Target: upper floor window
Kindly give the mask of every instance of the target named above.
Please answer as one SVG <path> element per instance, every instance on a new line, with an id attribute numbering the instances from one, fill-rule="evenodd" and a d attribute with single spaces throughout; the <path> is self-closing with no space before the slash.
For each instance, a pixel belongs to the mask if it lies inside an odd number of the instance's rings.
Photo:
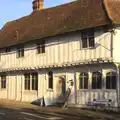
<path id="1" fill-rule="evenodd" d="M 48 88 L 53 89 L 53 72 L 51 71 L 49 72 L 48 73 Z"/>
<path id="2" fill-rule="evenodd" d="M 94 47 L 95 46 L 94 35 L 94 30 L 92 29 L 87 31 L 82 31 L 81 34 L 82 43 L 81 47 L 83 48 L 87 48 Z"/>
<path id="3" fill-rule="evenodd" d="M 1 77 L 1 88 L 5 89 L 6 87 L 6 77 L 7 76 L 3 75 Z"/>
<path id="4" fill-rule="evenodd" d="M 92 75 L 92 89 L 101 89 L 102 87 L 102 74 L 99 72 L 93 72 Z"/>
<path id="5" fill-rule="evenodd" d="M 44 40 L 42 41 L 41 42 L 37 44 L 37 52 L 38 54 L 43 53 L 45 53 L 45 41 Z"/>
<path id="6" fill-rule="evenodd" d="M 106 89 L 116 89 L 116 73 L 114 72 L 108 72 L 106 75 Z"/>
<path id="7" fill-rule="evenodd" d="M 79 77 L 79 89 L 88 89 L 88 73 L 81 73 Z"/>
<path id="8" fill-rule="evenodd" d="M 17 58 L 24 57 L 24 47 L 19 47 L 17 50 Z"/>
<path id="9" fill-rule="evenodd" d="M 25 84 L 25 90 L 38 90 L 38 73 L 36 72 L 32 72 L 34 73 L 26 73 L 24 74 Z"/>
<path id="10" fill-rule="evenodd" d="M 6 52 L 10 52 L 10 47 L 6 47 L 8 48 L 5 48 L 5 52 L 8 53 Z"/>

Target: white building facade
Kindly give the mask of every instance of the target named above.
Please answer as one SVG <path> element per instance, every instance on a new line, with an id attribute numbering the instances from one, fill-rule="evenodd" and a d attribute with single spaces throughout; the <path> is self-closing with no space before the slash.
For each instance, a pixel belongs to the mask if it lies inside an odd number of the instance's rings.
<path id="1" fill-rule="evenodd" d="M 44 98 L 46 105 L 51 105 L 57 102 L 63 102 L 67 101 L 68 105 L 81 106 L 87 106 L 90 102 L 97 101 L 102 101 L 106 100 L 110 101 L 113 107 L 119 107 L 120 103 L 120 91 L 119 64 L 120 60 L 119 53 L 119 49 L 120 40 L 119 42 L 120 30 L 120 25 L 113 26 L 115 27 L 103 26 L 93 27 L 82 30 L 66 33 L 45 38 L 40 40 L 36 40 L 25 43 L 25 42 L 17 44 L 7 47 L 1 48 L 0 63 L 0 99 L 5 99 L 18 101 L 33 102 L 40 103 L 41 98 L 45 97 Z M 70 87 L 71 91 L 69 97 L 66 97 L 67 92 Z"/>

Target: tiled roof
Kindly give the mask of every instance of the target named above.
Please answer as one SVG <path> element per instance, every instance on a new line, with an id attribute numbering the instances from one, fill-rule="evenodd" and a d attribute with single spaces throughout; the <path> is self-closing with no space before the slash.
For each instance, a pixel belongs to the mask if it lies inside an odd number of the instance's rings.
<path id="1" fill-rule="evenodd" d="M 73 31 L 80 30 L 88 28 L 101 26 L 110 24 L 110 22 L 108 18 L 104 9 L 102 0 L 79 0 L 66 4 L 62 5 L 51 8 L 40 10 L 33 12 L 29 15 L 14 21 L 8 23 L 1 29 L 0 34 L 0 47 L 4 47 L 13 45 L 26 42 L 33 40 L 40 39 L 52 36 L 56 36 L 55 35 Z M 114 8 L 114 5 L 112 5 L 109 3 L 107 3 L 108 9 L 108 10 L 112 11 L 111 7 Z M 114 14 L 114 19 L 117 20 L 118 20 L 115 15 Z M 114 13 L 110 12 L 111 16 L 112 14 Z M 109 6 L 110 4 L 110 8 Z"/>
<path id="2" fill-rule="evenodd" d="M 120 0 L 104 0 L 105 7 L 109 17 L 113 22 L 114 23 L 116 24 L 120 24 Z"/>

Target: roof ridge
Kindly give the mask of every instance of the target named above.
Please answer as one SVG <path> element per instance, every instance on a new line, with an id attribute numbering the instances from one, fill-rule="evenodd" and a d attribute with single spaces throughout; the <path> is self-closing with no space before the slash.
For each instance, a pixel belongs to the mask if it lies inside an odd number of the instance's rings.
<path id="1" fill-rule="evenodd" d="M 73 1 L 65 3 L 58 5 L 46 8 L 41 9 L 39 10 L 33 11 L 28 15 L 31 15 L 37 12 L 41 12 L 41 11 L 53 9 L 67 5 L 74 4 L 76 2 L 80 2 L 77 0 L 73 0 Z"/>

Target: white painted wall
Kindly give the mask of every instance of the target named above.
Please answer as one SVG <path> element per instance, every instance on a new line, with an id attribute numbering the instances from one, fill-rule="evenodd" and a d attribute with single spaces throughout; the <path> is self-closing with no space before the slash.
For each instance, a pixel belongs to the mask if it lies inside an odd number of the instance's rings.
<path id="1" fill-rule="evenodd" d="M 43 54 L 37 54 L 36 49 L 30 49 L 36 47 L 36 45 L 34 44 L 29 44 L 25 45 L 25 54 L 24 58 L 16 58 L 16 51 L 14 48 L 12 52 L 4 54 L 1 55 L 0 67 L 1 69 L 14 68 L 32 67 L 39 66 L 52 65 L 69 62 L 73 62 L 92 59 L 103 58 L 111 57 L 111 50 L 110 46 L 111 42 L 111 35 L 109 32 L 105 33 L 103 33 L 102 29 L 100 29 L 95 32 L 95 48 L 91 49 L 81 49 L 81 37 L 80 32 L 73 33 L 62 36 L 46 39 L 46 47 L 45 51 L 47 51 Z M 48 70 L 46 70 L 40 69 L 39 74 L 38 87 L 38 91 L 28 91 L 24 90 L 24 79 L 23 72 L 12 73 L 8 75 L 7 82 L 7 89 L 0 89 L 0 98 L 15 100 L 32 102 L 38 100 L 44 96 L 47 103 L 48 100 L 50 104 L 57 100 L 56 99 L 58 96 L 58 78 L 57 76 L 65 75 L 66 77 L 66 90 L 68 87 L 68 81 L 71 79 L 76 80 L 77 86 L 77 104 L 81 104 L 82 105 L 90 99 L 92 102 L 94 96 L 99 99 L 100 99 L 104 96 L 106 99 L 110 97 L 116 101 L 116 95 L 116 91 L 114 90 L 108 91 L 104 89 L 105 90 L 99 90 L 95 91 L 91 90 L 92 91 L 88 90 L 83 91 L 78 89 L 78 79 L 75 79 L 76 73 L 84 72 L 89 72 L 87 68 L 88 67 L 90 68 L 90 72 L 91 72 L 103 69 L 103 71 L 113 69 L 111 70 L 116 70 L 116 67 L 113 65 L 111 65 L 107 65 L 99 66 L 101 65 L 92 66 L 80 66 L 77 68 L 60 68 L 52 69 L 54 76 L 53 90 L 49 89 L 48 88 L 48 75 L 47 77 Z M 69 103 L 75 103 L 75 90 L 73 86 L 72 91 L 69 99 Z M 115 101 L 114 107 L 116 105 Z"/>
<path id="2" fill-rule="evenodd" d="M 105 88 L 106 78 L 105 74 L 111 70 L 114 71 L 116 71 L 116 66 L 113 64 L 107 63 L 105 64 L 101 64 L 101 67 L 100 64 L 92 65 L 85 65 L 77 67 L 71 68 L 64 68 L 52 69 L 53 73 L 54 73 L 53 88 L 54 89 L 49 89 L 48 86 L 48 75 L 47 77 L 48 70 L 39 71 L 38 84 L 38 91 L 33 90 L 27 91 L 29 90 L 24 90 L 24 78 L 23 74 L 25 73 L 18 72 L 17 74 L 14 72 L 10 73 L 8 77 L 7 75 L 7 88 L 5 89 L 0 89 L 0 98 L 5 99 L 30 102 L 37 101 L 38 103 L 40 99 L 44 96 L 46 105 L 51 104 L 58 100 L 59 95 L 59 80 L 58 78 L 65 75 L 66 77 L 66 90 L 68 89 L 69 83 L 68 84 L 69 80 L 77 81 L 76 82 L 76 86 L 74 86 L 73 85 L 72 90 L 69 99 L 68 104 L 75 104 L 75 87 L 76 87 L 77 100 L 77 104 L 80 105 L 84 105 L 88 102 L 93 101 L 93 99 L 100 100 L 105 100 L 112 99 L 112 106 L 116 107 L 117 105 L 117 89 L 115 90 L 108 90 Z M 82 72 L 86 72 L 90 74 L 92 74 L 92 72 L 101 71 L 102 69 L 103 77 L 103 88 L 101 89 L 92 90 L 91 87 L 91 77 L 89 77 L 89 89 L 85 90 L 79 89 L 79 74 Z M 73 76 L 75 75 L 76 77 Z"/>
<path id="3" fill-rule="evenodd" d="M 115 29 L 113 43 L 113 57 L 115 62 L 120 62 L 120 26 L 116 26 L 118 27 Z"/>
<path id="4" fill-rule="evenodd" d="M 110 58 L 111 52 L 110 44 L 111 42 L 110 32 L 104 33 L 103 33 L 102 29 L 98 29 L 95 33 L 95 48 L 90 48 L 92 49 L 86 48 L 88 49 L 82 49 L 81 46 L 81 36 L 80 32 L 73 33 L 59 36 L 54 37 L 46 39 L 46 44 L 45 53 L 41 54 L 37 54 L 37 52 L 35 48 L 37 46 L 34 44 L 29 44 L 25 45 L 25 56 L 22 58 L 16 58 L 16 50 L 14 49 L 9 53 L 4 53 L 1 55 L 0 66 L 1 70 L 4 69 L 18 68 L 29 67 L 45 66 L 48 65 L 63 64 L 69 62 L 71 63 L 72 62 L 88 60 L 100 58 Z"/>

